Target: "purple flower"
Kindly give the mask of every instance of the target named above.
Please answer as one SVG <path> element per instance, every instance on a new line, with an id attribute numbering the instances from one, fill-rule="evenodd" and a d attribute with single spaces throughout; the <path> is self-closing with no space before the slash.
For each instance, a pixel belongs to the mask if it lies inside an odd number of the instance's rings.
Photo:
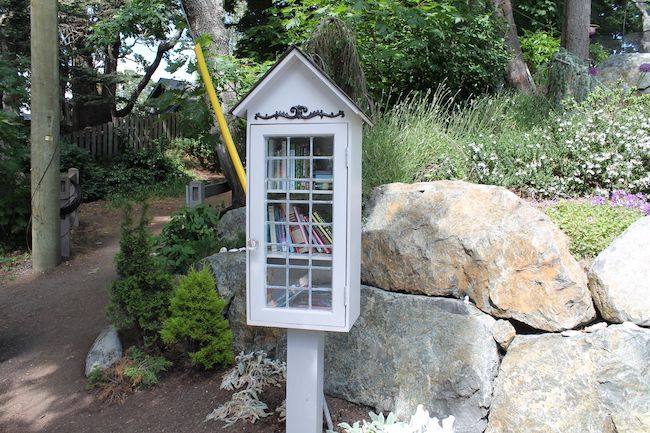
<path id="1" fill-rule="evenodd" d="M 608 204 L 612 207 L 624 207 L 632 209 L 637 209 L 646 215 L 650 215 L 650 201 L 648 201 L 648 196 L 640 192 L 635 194 L 629 193 L 623 190 L 613 190 L 608 200 L 606 197 L 598 196 L 593 197 L 591 204 L 595 206 Z"/>
<path id="2" fill-rule="evenodd" d="M 650 63 L 644 63 L 639 66 L 639 71 L 643 73 L 650 73 Z"/>
<path id="3" fill-rule="evenodd" d="M 597 76 L 599 72 L 597 68 L 595 67 L 589 67 L 588 70 L 588 75 L 593 76 Z"/>
<path id="4" fill-rule="evenodd" d="M 602 205 L 606 204 L 607 200 L 605 197 L 599 196 L 595 196 L 597 197 L 594 197 L 591 203 L 591 204 L 595 206 L 598 205 Z"/>

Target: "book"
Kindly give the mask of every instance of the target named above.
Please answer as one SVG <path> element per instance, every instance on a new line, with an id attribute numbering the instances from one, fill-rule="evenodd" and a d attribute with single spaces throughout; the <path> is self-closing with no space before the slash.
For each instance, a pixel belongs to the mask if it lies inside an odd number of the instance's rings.
<path id="1" fill-rule="evenodd" d="M 306 246 L 306 238 L 301 226 L 297 225 L 298 221 L 295 213 L 290 211 L 288 216 L 290 224 L 289 226 L 290 236 L 293 246 L 293 252 L 298 253 L 307 253 L 311 250 Z"/>
<path id="2" fill-rule="evenodd" d="M 268 207 L 268 215 L 269 223 L 268 221 L 269 236 L 270 248 L 273 253 L 278 251 L 277 241 L 278 243 L 277 234 L 277 229 L 276 231 L 277 226 L 275 225 L 276 219 L 276 214 L 275 205 L 270 204 Z"/>
<path id="3" fill-rule="evenodd" d="M 318 213 L 319 212 L 313 212 L 312 214 L 312 218 L 319 224 L 317 227 L 323 235 L 324 237 L 323 241 L 324 240 L 326 239 L 330 245 L 333 244 L 332 233 L 330 227 L 325 226 L 326 223 Z"/>
<path id="4" fill-rule="evenodd" d="M 305 227 L 305 226 L 300 223 L 304 222 L 303 216 L 298 207 L 294 205 L 293 209 L 295 217 L 295 221 L 299 223 L 298 227 L 302 235 L 302 239 L 304 240 L 304 244 L 307 245 L 307 252 L 311 252 L 313 250 L 310 246 L 309 236 Z"/>

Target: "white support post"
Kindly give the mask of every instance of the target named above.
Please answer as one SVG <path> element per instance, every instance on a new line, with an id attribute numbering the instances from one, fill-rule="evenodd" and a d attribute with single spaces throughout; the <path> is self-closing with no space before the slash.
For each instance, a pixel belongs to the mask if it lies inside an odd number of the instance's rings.
<path id="1" fill-rule="evenodd" d="M 323 433 L 323 410 L 324 344 L 324 331 L 309 331 L 294 329 L 287 329 L 287 380 L 286 391 L 287 395 L 286 412 L 287 416 L 286 427 L 286 433 Z"/>

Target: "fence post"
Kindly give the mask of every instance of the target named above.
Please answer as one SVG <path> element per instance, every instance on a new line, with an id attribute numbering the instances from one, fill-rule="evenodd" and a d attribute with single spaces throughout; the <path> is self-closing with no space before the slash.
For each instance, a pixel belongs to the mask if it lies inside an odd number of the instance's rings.
<path id="1" fill-rule="evenodd" d="M 205 199 L 205 186 L 203 182 L 199 181 L 191 181 L 186 187 L 186 206 L 189 208 L 193 208 L 199 205 L 204 203 Z"/>

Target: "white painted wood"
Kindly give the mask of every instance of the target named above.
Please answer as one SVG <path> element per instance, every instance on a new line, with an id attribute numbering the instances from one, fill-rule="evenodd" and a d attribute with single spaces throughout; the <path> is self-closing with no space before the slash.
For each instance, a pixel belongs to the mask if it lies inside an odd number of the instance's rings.
<path id="1" fill-rule="evenodd" d="M 333 105 L 345 107 L 350 114 L 354 114 L 370 125 L 373 124 L 352 100 L 330 80 L 296 47 L 292 47 L 284 56 L 269 72 L 259 84 L 241 101 L 232 110 L 233 115 L 240 117 L 248 117 L 249 121 L 259 110 L 264 108 L 265 103 L 275 103 L 282 101 L 288 104 L 287 110 L 294 105 L 304 105 L 311 109 L 322 109 L 327 112 L 324 107 L 313 108 L 308 105 L 318 102 L 320 98 L 336 98 L 337 102 L 332 101 Z M 305 79 L 313 83 L 309 86 L 299 86 L 291 75 L 295 70 L 299 70 Z M 302 93 L 311 87 L 321 88 L 315 95 Z M 282 88 L 283 84 L 291 84 L 286 94 L 286 89 Z M 298 96 L 298 102 L 291 98 L 291 96 Z M 282 97 L 274 97 L 274 94 Z"/>
<path id="2" fill-rule="evenodd" d="M 287 412 L 286 433 L 323 433 L 323 405 L 324 399 L 323 395 L 324 357 L 324 332 L 289 329 L 287 333 L 287 381 L 286 388 L 287 402 L 286 406 Z"/>
<path id="3" fill-rule="evenodd" d="M 233 110 L 233 114 L 247 119 L 247 175 L 248 183 L 247 206 L 247 239 L 256 241 L 257 248 L 247 250 L 247 321 L 248 325 L 291 328 L 295 329 L 346 332 L 353 326 L 360 313 L 361 188 L 362 128 L 369 120 L 349 98 L 297 49 L 291 49 L 279 62 Z M 278 196 L 271 197 L 277 201 L 267 201 L 265 176 L 267 170 L 266 137 L 326 136 L 334 135 L 333 217 L 334 231 L 332 264 L 333 280 L 332 311 L 313 309 L 285 308 L 295 290 L 289 282 L 273 284 L 277 296 L 267 305 L 266 288 L 267 256 L 267 232 L 266 219 L 269 205 L 278 207 L 282 201 Z M 307 112 L 344 113 L 344 117 L 300 119 L 273 118 L 267 119 L 255 118 L 257 113 L 267 116 L 279 112 L 291 113 L 290 109 L 298 105 L 307 107 Z M 278 234 L 269 234 L 269 241 L 277 243 Z M 278 262 L 273 270 L 280 272 L 282 265 Z M 282 297 L 282 287 L 286 288 L 286 296 Z M 313 290 L 308 301 L 310 306 L 313 298 Z M 291 164 L 293 160 L 290 156 L 286 164 Z M 313 275 L 312 266 L 307 278 Z M 277 247 L 271 254 L 276 257 Z"/>

